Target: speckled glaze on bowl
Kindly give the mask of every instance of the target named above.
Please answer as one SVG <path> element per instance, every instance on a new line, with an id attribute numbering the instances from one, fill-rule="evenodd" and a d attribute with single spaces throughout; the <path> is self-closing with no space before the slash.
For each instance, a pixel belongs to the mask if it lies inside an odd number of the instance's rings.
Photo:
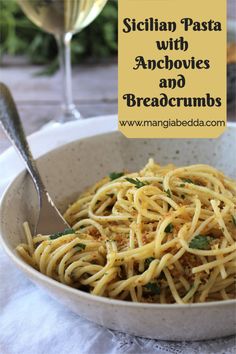
<path id="1" fill-rule="evenodd" d="M 7 190 L 2 199 L 0 212 L 1 240 L 5 250 L 16 265 L 34 282 L 42 287 L 57 300 L 64 304 L 78 314 L 92 321 L 109 328 L 144 337 L 168 340 L 195 340 L 215 338 L 230 335 L 235 332 L 236 302 L 233 300 L 200 304 L 180 305 L 141 304 L 109 299 L 88 294 L 66 286 L 45 276 L 32 268 L 19 258 L 15 251 L 15 247 L 24 240 L 22 224 L 25 220 L 29 220 L 30 224 L 34 225 L 37 215 L 38 206 L 36 193 L 28 175 L 24 171 L 13 182 Z M 83 189 L 92 184 L 111 171 L 118 171 L 124 169 L 134 171 L 143 167 L 149 157 L 154 157 L 157 162 L 161 164 L 172 162 L 178 165 L 185 165 L 199 163 L 210 164 L 222 170 L 228 175 L 235 178 L 236 174 L 236 165 L 235 161 L 236 151 L 236 126 L 231 125 L 227 130 L 218 140 L 190 140 L 186 139 L 178 140 L 139 139 L 135 140 L 125 138 L 120 133 L 115 132 L 83 139 L 66 145 L 50 152 L 38 159 L 38 166 L 44 181 L 47 187 L 59 208 L 64 211 L 68 203 L 73 201 Z"/>

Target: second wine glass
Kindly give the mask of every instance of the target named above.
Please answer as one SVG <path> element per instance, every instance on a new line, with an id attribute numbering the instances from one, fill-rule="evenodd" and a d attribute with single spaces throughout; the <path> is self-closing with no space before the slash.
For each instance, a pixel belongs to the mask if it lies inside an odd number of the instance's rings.
<path id="1" fill-rule="evenodd" d="M 64 122 L 81 118 L 81 114 L 73 102 L 72 94 L 70 45 L 73 34 L 79 32 L 93 21 L 99 14 L 108 0 L 17 0 L 22 9 L 28 18 L 39 27 L 55 36 L 58 45 L 60 58 L 60 64 L 62 75 L 63 99 L 62 110 L 62 114 L 58 121 Z"/>

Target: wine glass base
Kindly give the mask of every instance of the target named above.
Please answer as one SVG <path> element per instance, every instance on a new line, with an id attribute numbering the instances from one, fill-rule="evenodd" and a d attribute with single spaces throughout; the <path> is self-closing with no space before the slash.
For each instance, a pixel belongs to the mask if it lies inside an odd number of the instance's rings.
<path id="1" fill-rule="evenodd" d="M 65 123 L 69 121 L 80 120 L 78 119 L 83 119 L 83 118 L 77 108 L 74 104 L 72 104 L 68 107 L 62 107 L 62 113 L 59 121 L 61 122 L 59 123 Z"/>

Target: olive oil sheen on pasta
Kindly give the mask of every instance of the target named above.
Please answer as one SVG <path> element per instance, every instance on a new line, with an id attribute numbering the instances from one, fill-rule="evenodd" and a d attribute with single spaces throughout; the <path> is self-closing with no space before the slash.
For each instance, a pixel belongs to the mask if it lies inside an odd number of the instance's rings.
<path id="1" fill-rule="evenodd" d="M 80 31 L 94 20 L 102 10 L 107 1 L 108 0 L 18 0 L 18 2 L 29 19 L 44 30 L 57 36 L 67 33 L 75 33 Z"/>

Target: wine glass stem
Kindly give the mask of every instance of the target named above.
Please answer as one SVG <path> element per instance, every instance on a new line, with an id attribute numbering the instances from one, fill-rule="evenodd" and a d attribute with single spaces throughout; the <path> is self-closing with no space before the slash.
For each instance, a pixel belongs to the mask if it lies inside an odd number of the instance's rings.
<path id="1" fill-rule="evenodd" d="M 56 37 L 58 45 L 59 51 L 60 64 L 62 76 L 63 103 L 63 116 L 61 120 L 63 122 L 70 120 L 79 119 L 80 115 L 73 102 L 72 93 L 72 86 L 71 63 L 71 45 L 72 33 L 67 33 Z"/>

